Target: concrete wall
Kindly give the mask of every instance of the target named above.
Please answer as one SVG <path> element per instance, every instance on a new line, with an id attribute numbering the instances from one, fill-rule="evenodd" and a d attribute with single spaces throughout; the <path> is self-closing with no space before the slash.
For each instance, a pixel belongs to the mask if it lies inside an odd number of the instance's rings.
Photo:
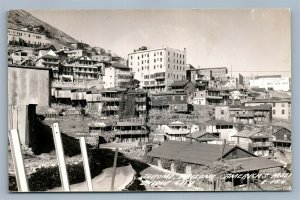
<path id="1" fill-rule="evenodd" d="M 51 96 L 50 87 L 50 71 L 42 69 L 25 67 L 21 67 L 9 66 L 8 69 L 8 130 L 17 129 L 20 137 L 21 143 L 26 145 L 30 145 L 32 139 L 34 141 L 33 129 L 35 121 L 35 111 L 36 105 L 43 106 L 50 106 L 50 94 Z"/>
<path id="2" fill-rule="evenodd" d="M 51 85 L 50 78 L 50 71 L 48 70 L 30 68 L 22 67 L 8 67 L 8 105 L 21 105 L 36 104 L 40 106 L 50 106 L 50 83 Z"/>
<path id="3" fill-rule="evenodd" d="M 229 121 L 230 117 L 229 107 L 227 106 L 218 106 L 216 107 L 215 108 L 215 119 L 226 120 L 224 121 Z"/>

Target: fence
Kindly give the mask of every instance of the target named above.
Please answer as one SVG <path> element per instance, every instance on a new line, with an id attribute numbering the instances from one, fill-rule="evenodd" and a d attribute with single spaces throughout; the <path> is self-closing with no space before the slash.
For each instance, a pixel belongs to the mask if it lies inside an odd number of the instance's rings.
<path id="1" fill-rule="evenodd" d="M 9 142 L 12 155 L 15 173 L 18 189 L 18 191 L 23 192 L 29 192 L 28 182 L 27 180 L 22 152 L 19 135 L 17 129 L 13 129 L 8 132 Z M 57 123 L 53 123 L 51 127 L 56 151 L 56 155 L 57 159 L 61 182 L 63 191 L 70 191 L 70 187 L 64 153 L 63 145 L 60 131 Z M 84 169 L 85 177 L 87 183 L 88 191 L 93 191 L 93 187 L 92 183 L 89 163 L 85 139 L 85 137 L 79 137 L 81 151 Z M 114 191 L 114 185 L 116 170 L 118 151 L 118 147 L 115 152 L 112 180 L 111 183 L 111 190 Z"/>

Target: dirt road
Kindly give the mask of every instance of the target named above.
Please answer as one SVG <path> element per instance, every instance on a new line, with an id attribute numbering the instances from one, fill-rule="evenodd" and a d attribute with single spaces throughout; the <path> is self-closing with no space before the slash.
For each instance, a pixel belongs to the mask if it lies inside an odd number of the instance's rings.
<path id="1" fill-rule="evenodd" d="M 130 165 L 123 167 L 119 167 L 116 169 L 116 173 L 114 191 L 120 191 L 126 187 L 133 179 L 135 172 L 131 166 L 132 165 Z M 110 191 L 112 176 L 112 168 L 107 168 L 101 174 L 97 176 L 92 179 L 93 191 Z M 81 182 L 83 183 L 74 184 L 70 186 L 71 190 L 71 192 L 83 192 L 88 191 L 87 188 L 87 183 L 85 182 Z M 58 187 L 51 190 L 48 191 L 50 192 L 62 192 L 62 187 Z"/>

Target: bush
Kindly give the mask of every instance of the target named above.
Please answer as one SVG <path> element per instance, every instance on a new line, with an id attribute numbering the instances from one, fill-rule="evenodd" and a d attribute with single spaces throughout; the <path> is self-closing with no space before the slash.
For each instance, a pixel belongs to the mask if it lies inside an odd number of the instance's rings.
<path id="1" fill-rule="evenodd" d="M 60 177 L 58 166 L 54 166 L 56 167 L 44 167 L 37 169 L 37 171 L 29 176 L 28 178 L 29 190 L 32 191 L 46 191 L 61 186 L 61 182 Z M 70 184 L 74 184 L 79 183 L 85 181 L 85 177 L 84 170 L 82 162 L 78 163 L 80 164 L 67 165 L 68 176 L 69 182 Z M 17 185 L 15 177 L 10 175 L 9 178 L 9 190 L 12 191 L 17 191 Z M 95 172 L 94 167 L 92 164 L 91 171 L 91 175 L 92 173 L 95 177 Z"/>
<path id="2" fill-rule="evenodd" d="M 161 160 L 161 164 L 164 169 L 171 170 L 171 162 L 173 161 L 166 159 L 162 158 Z"/>
<path id="3" fill-rule="evenodd" d="M 177 174 L 178 173 L 185 173 L 185 168 L 186 170 L 187 163 L 180 161 L 174 161 L 175 166 Z"/>

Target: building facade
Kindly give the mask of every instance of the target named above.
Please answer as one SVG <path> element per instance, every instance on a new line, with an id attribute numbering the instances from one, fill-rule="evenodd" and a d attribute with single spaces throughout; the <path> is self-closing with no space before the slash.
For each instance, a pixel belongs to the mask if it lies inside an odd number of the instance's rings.
<path id="1" fill-rule="evenodd" d="M 188 99 L 187 94 L 181 93 L 165 92 L 163 93 L 155 93 L 150 96 L 150 103 L 151 109 L 157 109 L 161 110 L 162 109 L 166 109 L 172 112 L 183 113 L 187 113 L 191 111 L 192 110 L 189 104 L 188 103 Z"/>
<path id="2" fill-rule="evenodd" d="M 60 57 L 55 54 L 49 54 L 51 53 L 47 54 L 46 54 L 37 59 L 36 64 L 36 66 L 45 68 L 52 69 L 53 75 L 53 80 L 59 80 L 59 69 Z"/>
<path id="3" fill-rule="evenodd" d="M 256 77 L 255 79 L 251 79 L 250 81 L 250 85 L 251 87 L 264 88 L 268 90 L 283 91 L 290 91 L 290 78 L 286 77 Z"/>
<path id="4" fill-rule="evenodd" d="M 114 63 L 114 64 L 107 66 L 104 70 L 104 74 L 103 78 L 104 88 L 123 87 L 127 87 L 129 83 L 132 79 L 132 74 L 129 68 L 126 66 L 118 63 Z"/>
<path id="5" fill-rule="evenodd" d="M 269 105 L 272 106 L 272 117 L 276 119 L 281 119 L 290 120 L 291 118 L 291 99 L 289 98 L 282 99 L 276 98 L 267 98 L 265 99 L 256 99 L 252 101 L 246 102 L 245 101 L 245 105 L 250 107 L 251 106 Z"/>
<path id="6" fill-rule="evenodd" d="M 93 80 L 97 80 L 102 79 L 102 71 L 103 65 L 97 61 L 93 60 L 86 56 L 84 56 L 77 58 L 68 60 L 66 63 L 64 63 L 65 68 L 71 69 L 72 68 L 73 77 L 74 81 Z M 68 74 L 72 72 L 67 72 Z"/>
<path id="7" fill-rule="evenodd" d="M 166 48 L 154 49 L 150 50 L 145 47 L 139 49 L 132 53 L 128 54 L 128 65 L 132 70 L 134 74 L 134 78 L 140 81 L 140 87 L 148 91 L 154 92 L 161 91 L 166 91 L 168 87 L 175 81 L 182 80 L 186 80 L 186 50 L 181 50 L 170 48 Z"/>
<path id="8" fill-rule="evenodd" d="M 14 29 L 8 28 L 8 44 L 9 44 L 14 41 L 20 42 L 20 40 L 22 40 L 26 42 L 26 43 L 30 45 L 30 44 L 39 46 L 49 44 L 50 42 L 46 37 L 44 34 L 36 33 L 37 32 L 32 32 L 25 30 Z"/>

